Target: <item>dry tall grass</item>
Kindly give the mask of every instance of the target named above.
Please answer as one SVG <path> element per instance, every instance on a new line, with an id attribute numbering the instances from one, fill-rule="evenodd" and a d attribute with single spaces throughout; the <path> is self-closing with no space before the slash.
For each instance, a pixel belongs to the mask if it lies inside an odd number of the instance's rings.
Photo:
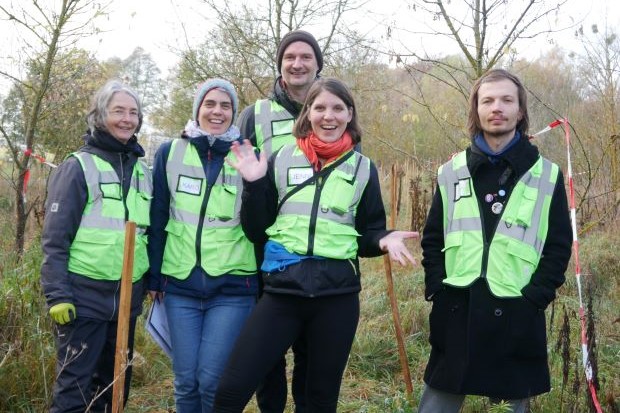
<path id="1" fill-rule="evenodd" d="M 429 352 L 428 337 L 428 315 L 431 305 L 423 300 L 423 273 L 420 267 L 411 270 L 393 266 L 395 287 L 413 385 L 413 398 L 407 397 L 402 377 L 386 286 L 382 258 L 362 259 L 361 319 L 343 383 L 339 412 L 389 412 L 414 412 L 422 390 L 422 376 Z M 30 247 L 22 262 L 11 259 L 9 236 L 0 238 L 0 412 L 43 412 L 50 400 L 50 391 L 54 376 L 54 347 L 51 332 L 52 325 L 46 311 L 38 283 L 40 254 L 35 230 L 30 236 Z M 620 225 L 610 222 L 606 227 L 592 228 L 581 240 L 582 279 L 591 334 L 595 328 L 598 395 L 605 412 L 618 412 L 620 397 L 620 256 L 617 249 L 620 244 Z M 590 412 L 581 357 L 579 308 L 574 270 L 572 265 L 567 273 L 567 283 L 559 290 L 559 296 L 547 312 L 549 323 L 548 340 L 552 379 L 551 393 L 535 398 L 531 404 L 532 413 Z M 155 412 L 167 413 L 174 411 L 172 376 L 169 360 L 146 334 L 141 321 L 137 332 L 132 387 L 126 411 L 132 413 Z M 401 187 L 397 228 L 421 230 L 425 213 L 434 187 L 434 171 L 420 170 L 413 165 L 403 165 L 399 180 Z M 484 398 L 472 397 L 467 399 L 463 413 L 506 411 L 504 406 L 488 406 Z M 0 193 L 0 230 L 9 234 L 12 220 L 6 205 L 5 193 Z M 387 190 L 388 175 L 380 170 L 383 187 Z M 390 200 L 384 195 L 385 208 L 390 211 Z M 411 246 L 419 259 L 421 252 L 417 245 Z M 256 412 L 255 404 L 251 404 L 245 411 Z"/>

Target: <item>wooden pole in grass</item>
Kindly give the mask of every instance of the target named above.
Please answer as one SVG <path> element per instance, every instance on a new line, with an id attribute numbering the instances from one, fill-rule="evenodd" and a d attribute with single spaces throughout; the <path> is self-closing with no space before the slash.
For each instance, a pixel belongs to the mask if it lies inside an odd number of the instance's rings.
<path id="1" fill-rule="evenodd" d="M 124 409 L 125 374 L 128 364 L 128 345 L 129 323 L 131 309 L 132 287 L 132 282 L 134 261 L 135 239 L 136 226 L 135 222 L 127 221 L 125 228 L 125 238 L 123 264 L 121 278 L 119 311 L 117 323 L 117 333 L 115 357 L 114 374 L 112 408 L 112 413 L 121 413 Z"/>
<path id="2" fill-rule="evenodd" d="M 388 297 L 390 301 L 398 348 L 402 372 L 406 387 L 407 394 L 411 397 L 413 393 L 413 389 L 407 354 L 405 348 L 404 337 L 399 314 L 398 305 L 395 294 L 392 274 L 391 261 L 387 253 L 384 257 L 384 264 L 386 276 Z M 395 228 L 397 210 L 396 206 L 397 202 L 397 186 L 398 182 L 396 165 L 392 165 L 391 176 L 390 198 L 391 202 L 390 221 L 390 228 L 393 229 Z"/>

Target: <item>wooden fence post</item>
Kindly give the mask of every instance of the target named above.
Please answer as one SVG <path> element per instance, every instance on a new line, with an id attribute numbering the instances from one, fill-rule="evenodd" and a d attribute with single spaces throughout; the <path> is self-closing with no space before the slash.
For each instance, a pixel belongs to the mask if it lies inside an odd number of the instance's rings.
<path id="1" fill-rule="evenodd" d="M 112 408 L 112 413 L 121 413 L 124 409 L 124 400 L 125 374 L 128 364 L 128 344 L 129 322 L 131 309 L 132 287 L 132 282 L 134 261 L 135 239 L 136 226 L 135 222 L 127 221 L 125 228 L 125 238 L 123 264 L 121 279 L 119 311 L 117 323 L 117 333 L 115 357 L 114 374 Z"/>

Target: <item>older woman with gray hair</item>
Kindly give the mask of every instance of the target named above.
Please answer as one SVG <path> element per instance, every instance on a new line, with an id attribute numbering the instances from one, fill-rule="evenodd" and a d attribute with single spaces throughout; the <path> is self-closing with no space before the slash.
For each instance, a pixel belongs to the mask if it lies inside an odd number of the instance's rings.
<path id="1" fill-rule="evenodd" d="M 96 92 L 87 119 L 89 129 L 84 138 L 85 144 L 65 160 L 54 172 L 49 182 L 42 239 L 43 261 L 41 272 L 41 284 L 54 325 L 57 348 L 56 379 L 50 412 L 98 412 L 111 411 L 112 389 L 121 275 L 123 258 L 125 222 L 130 220 L 137 224 L 134 260 L 132 298 L 128 344 L 130 361 L 132 357 L 136 318 L 141 313 L 144 290 L 142 278 L 149 268 L 146 247 L 146 230 L 149 225 L 149 211 L 152 188 L 151 174 L 145 163 L 138 159 L 145 154 L 135 135 L 141 127 L 143 116 L 141 104 L 136 92 L 119 81 L 111 80 Z M 124 395 L 128 397 L 131 374 L 131 364 L 126 371 Z"/>

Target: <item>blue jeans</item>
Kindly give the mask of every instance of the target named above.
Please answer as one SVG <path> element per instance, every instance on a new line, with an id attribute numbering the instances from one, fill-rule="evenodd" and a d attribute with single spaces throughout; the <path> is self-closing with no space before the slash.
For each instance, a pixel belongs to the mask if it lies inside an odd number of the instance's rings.
<path id="1" fill-rule="evenodd" d="M 213 298 L 205 299 L 167 293 L 164 300 L 171 339 L 176 409 L 178 413 L 211 413 L 218 383 L 236 339 L 248 316 L 255 305 L 255 296 L 229 295 L 219 295 Z"/>

